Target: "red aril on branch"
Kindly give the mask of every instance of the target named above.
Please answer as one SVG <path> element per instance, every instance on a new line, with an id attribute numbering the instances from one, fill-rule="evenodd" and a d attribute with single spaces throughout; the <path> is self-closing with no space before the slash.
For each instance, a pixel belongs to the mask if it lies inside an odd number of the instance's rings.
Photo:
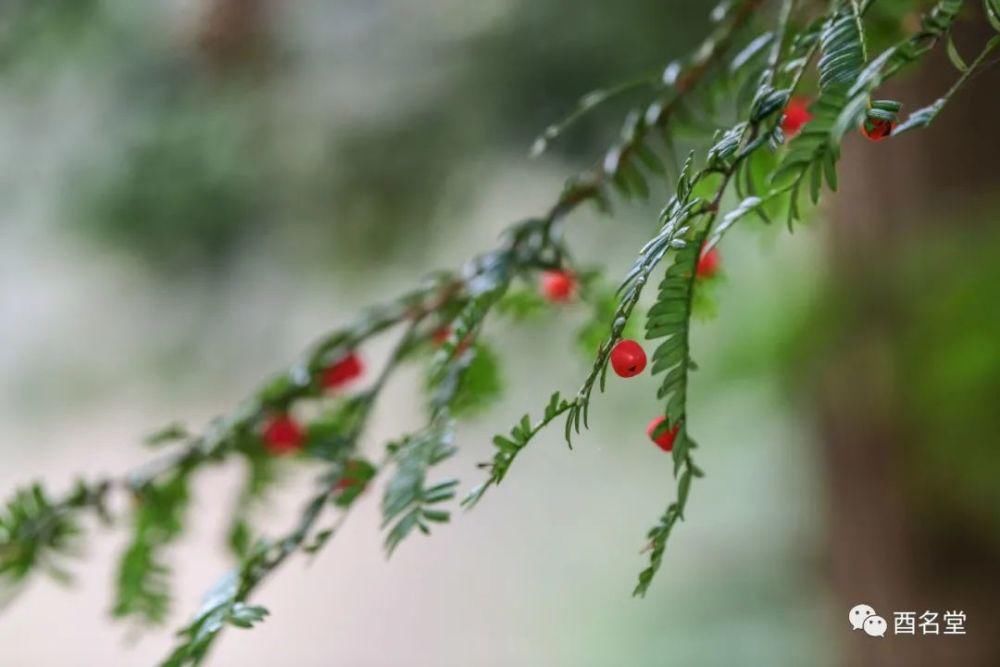
<path id="1" fill-rule="evenodd" d="M 646 354 L 640 344 L 633 340 L 625 339 L 617 343 L 611 351 L 610 359 L 612 367 L 616 374 L 624 378 L 629 378 L 640 374 L 646 366 L 647 360 Z"/>
<path id="2" fill-rule="evenodd" d="M 543 272 L 541 278 L 541 290 L 544 297 L 551 302 L 565 302 L 570 300 L 574 295 L 576 288 L 576 278 L 571 273 L 561 270 L 549 270 Z"/>
<path id="3" fill-rule="evenodd" d="M 865 137 L 872 141 L 880 141 L 890 136 L 894 126 L 893 122 L 889 120 L 876 118 L 867 118 L 861 126 L 861 130 Z"/>
<path id="4" fill-rule="evenodd" d="M 808 109 L 809 100 L 802 97 L 793 97 L 789 102 L 782 117 L 781 127 L 787 139 L 796 135 L 806 123 L 814 118 Z"/>
<path id="5" fill-rule="evenodd" d="M 305 440 L 305 433 L 299 424 L 287 414 L 283 413 L 270 417 L 265 423 L 262 430 L 262 435 L 265 449 L 270 455 L 282 455 L 292 453 L 301 449 Z"/>
<path id="6" fill-rule="evenodd" d="M 321 384 L 324 389 L 338 389 L 359 377 L 363 374 L 364 368 L 363 364 L 359 356 L 355 352 L 351 352 L 335 362 L 323 370 L 321 377 Z"/>
<path id="7" fill-rule="evenodd" d="M 872 141 L 880 141 L 890 136 L 895 126 L 902 103 L 889 99 L 881 99 L 879 100 L 870 100 L 861 125 L 860 130 L 865 137 Z"/>
<path id="8" fill-rule="evenodd" d="M 432 342 L 437 346 L 443 345 L 447 341 L 451 334 L 451 330 L 450 326 L 444 325 L 434 331 L 432 335 Z"/>
<path id="9" fill-rule="evenodd" d="M 677 425 L 671 427 L 668 425 L 661 427 L 666 421 L 665 416 L 658 416 L 649 422 L 646 432 L 650 439 L 661 449 L 666 452 L 672 451 L 674 442 L 681 426 Z"/>
<path id="10" fill-rule="evenodd" d="M 708 279 L 717 275 L 721 262 L 721 256 L 717 247 L 714 247 L 706 252 L 703 250 L 696 267 L 696 277 L 700 279 Z"/>

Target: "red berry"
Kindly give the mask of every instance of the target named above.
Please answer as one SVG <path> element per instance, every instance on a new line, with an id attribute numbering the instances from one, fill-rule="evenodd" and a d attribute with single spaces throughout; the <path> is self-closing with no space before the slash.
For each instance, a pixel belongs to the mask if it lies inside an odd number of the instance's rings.
<path id="1" fill-rule="evenodd" d="M 576 279 L 572 274 L 565 271 L 558 271 L 550 270 L 542 273 L 541 282 L 541 289 L 544 296 L 551 302 L 565 302 L 571 299 L 575 291 L 576 285 Z"/>
<path id="2" fill-rule="evenodd" d="M 861 130 L 865 137 L 872 141 L 879 141 L 890 136 L 894 126 L 893 122 L 889 120 L 876 118 L 867 118 L 861 126 Z"/>
<path id="3" fill-rule="evenodd" d="M 361 376 L 364 370 L 363 364 L 359 356 L 355 353 L 351 352 L 329 366 L 322 372 L 321 381 L 322 387 L 326 389 L 334 389 L 339 388 L 356 378 Z"/>
<path id="4" fill-rule="evenodd" d="M 610 360 L 615 373 L 621 377 L 628 378 L 640 374 L 645 368 L 647 361 L 646 355 L 640 344 L 633 340 L 625 339 L 617 343 L 611 351 Z"/>
<path id="5" fill-rule="evenodd" d="M 672 451 L 674 442 L 680 429 L 679 424 L 669 429 L 669 427 L 661 429 L 659 436 L 653 437 L 657 430 L 667 419 L 663 416 L 658 416 L 649 422 L 646 432 L 652 441 L 661 449 L 666 452 Z"/>
<path id="6" fill-rule="evenodd" d="M 305 433 L 296 421 L 286 414 L 279 414 L 270 418 L 265 424 L 262 432 L 265 449 L 272 455 L 280 455 L 294 452 L 302 448 L 305 438 Z"/>
<path id="7" fill-rule="evenodd" d="M 781 126 L 784 133 L 788 138 L 792 137 L 798 133 L 804 125 L 810 121 L 813 117 L 808 108 L 809 100 L 801 97 L 792 97 L 788 104 L 781 121 Z"/>
<path id="8" fill-rule="evenodd" d="M 717 247 L 711 249 L 702 253 L 696 268 L 696 276 L 699 278 L 708 279 L 714 277 L 718 272 L 721 262 L 721 257 Z"/>
<path id="9" fill-rule="evenodd" d="M 451 335 L 451 329 L 449 326 L 445 325 L 434 331 L 432 338 L 433 343 L 437 346 L 443 345 Z"/>

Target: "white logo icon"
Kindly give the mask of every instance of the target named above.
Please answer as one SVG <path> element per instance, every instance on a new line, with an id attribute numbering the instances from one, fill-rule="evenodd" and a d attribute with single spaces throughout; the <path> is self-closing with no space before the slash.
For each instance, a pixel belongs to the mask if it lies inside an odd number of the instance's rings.
<path id="1" fill-rule="evenodd" d="M 892 634 L 896 636 L 903 635 L 966 635 L 966 613 L 961 610 L 951 610 L 942 612 L 927 610 L 918 616 L 917 611 L 894 611 L 891 617 L 894 622 Z M 886 618 L 878 614 L 873 607 L 867 604 L 857 604 L 849 610 L 849 622 L 854 630 L 861 630 L 870 637 L 884 638 L 889 631 L 889 626 Z"/>
<path id="2" fill-rule="evenodd" d="M 876 615 L 872 615 L 865 619 L 863 626 L 864 632 L 871 637 L 884 637 L 887 630 L 887 622 L 880 616 Z"/>
<path id="3" fill-rule="evenodd" d="M 849 620 L 854 630 L 865 629 L 865 621 L 870 617 L 876 617 L 876 612 L 872 606 L 865 604 L 858 604 L 851 609 L 849 613 Z M 885 623 L 884 619 L 880 619 L 884 629 Z"/>

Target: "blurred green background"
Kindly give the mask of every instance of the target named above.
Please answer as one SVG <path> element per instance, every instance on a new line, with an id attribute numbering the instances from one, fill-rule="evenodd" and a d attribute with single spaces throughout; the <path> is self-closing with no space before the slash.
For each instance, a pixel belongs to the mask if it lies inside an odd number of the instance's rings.
<path id="1" fill-rule="evenodd" d="M 723 280 L 712 292 L 715 313 L 696 326 L 691 416 L 708 476 L 693 490 L 688 519 L 673 536 L 664 567 L 647 600 L 629 598 L 644 533 L 674 493 L 669 461 L 645 440 L 644 426 L 656 409 L 652 379 L 619 383 L 596 402 L 592 431 L 569 453 L 556 429 L 531 446 L 499 490 L 428 540 L 413 539 L 387 564 L 381 552 L 375 493 L 312 565 L 294 561 L 258 595 L 273 614 L 258 630 L 226 634 L 211 664 L 386 665 L 999 665 L 998 627 L 1000 326 L 997 224 L 1000 82 L 994 70 L 980 77 L 930 131 L 877 146 L 847 142 L 840 194 L 795 234 L 749 221 L 726 238 Z M 532 139 L 591 89 L 650 74 L 691 50 L 708 28 L 706 4 L 695 0 L 461 1 L 95 0 L 60 2 L 12 0 L 0 8 L 0 490 L 37 477 L 64 485 L 77 473 L 117 472 L 145 460 L 138 436 L 179 416 L 195 424 L 229 408 L 257 383 L 359 307 L 399 294 L 434 267 L 453 266 L 491 244 L 508 223 L 546 210 L 566 176 L 588 165 L 618 133 L 621 115 L 640 97 L 625 97 L 584 120 L 544 158 L 528 160 Z M 148 634 L 129 647 L 107 617 L 118 534 L 97 531 L 71 591 L 40 581 L 0 617 L 0 665 L 151 664 L 171 643 L 168 632 Z M 504 362 L 506 391 L 499 405 L 461 428 L 462 455 L 447 465 L 469 488 L 476 483 L 492 437 L 557 389 L 573 391 L 589 364 L 572 343 L 584 313 L 570 307 L 515 328 L 497 324 L 486 332 Z M 222 538 L 237 479 L 222 469 L 199 478 L 192 529 L 175 552 L 178 591 L 172 626 L 183 620 L 227 562 Z M 579 256 L 620 276 L 655 225 L 656 206 L 618 204 L 613 217 L 575 213 L 567 231 Z M 878 646 L 850 632 L 846 610 L 862 601 L 882 610 L 966 609 L 968 638 L 888 638 Z M 365 447 L 373 452 L 421 418 L 416 374 L 392 386 Z M 913 108 L 938 95 L 954 75 L 941 57 L 891 91 Z M 279 530 L 299 504 L 292 470 L 262 521 Z M 888 2 L 877 18 L 891 34 L 913 18 Z"/>

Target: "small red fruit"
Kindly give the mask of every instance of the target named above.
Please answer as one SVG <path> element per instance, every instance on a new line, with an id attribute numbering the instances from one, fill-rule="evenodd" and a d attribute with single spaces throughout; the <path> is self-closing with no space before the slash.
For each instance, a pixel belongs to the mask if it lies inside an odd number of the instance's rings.
<path id="1" fill-rule="evenodd" d="M 546 299 L 552 302 L 565 302 L 571 299 L 576 289 L 576 278 L 570 273 L 565 271 L 553 270 L 542 272 L 541 283 L 541 290 Z"/>
<path id="2" fill-rule="evenodd" d="M 867 118 L 861 126 L 861 130 L 865 137 L 872 141 L 880 141 L 890 136 L 894 126 L 893 122 L 889 120 L 876 118 Z"/>
<path id="3" fill-rule="evenodd" d="M 272 455 L 281 455 L 291 453 L 301 449 L 305 439 L 305 433 L 298 423 L 287 414 L 279 414 L 270 418 L 265 424 L 262 432 L 265 450 Z"/>
<path id="4" fill-rule="evenodd" d="M 680 429 L 679 424 L 671 428 L 662 428 L 658 437 L 653 437 L 657 430 L 667 419 L 663 416 L 658 416 L 649 422 L 646 432 L 650 439 L 661 449 L 666 452 L 672 451 L 674 442 Z"/>
<path id="5" fill-rule="evenodd" d="M 615 373 L 621 377 L 628 378 L 638 375 L 644 370 L 647 362 L 646 354 L 640 344 L 633 340 L 625 339 L 617 343 L 611 351 L 610 360 Z"/>
<path id="6" fill-rule="evenodd" d="M 328 366 L 322 373 L 321 380 L 322 387 L 326 389 L 335 389 L 339 388 L 362 375 L 364 368 L 363 364 L 359 356 L 356 353 L 352 352 Z"/>
<path id="7" fill-rule="evenodd" d="M 708 279 L 714 277 L 718 272 L 721 262 L 721 257 L 718 248 L 714 247 L 711 249 L 702 253 L 696 268 L 696 278 Z"/>
<path id="8" fill-rule="evenodd" d="M 432 335 L 432 341 L 437 346 L 443 345 L 447 341 L 451 334 L 451 329 L 449 326 L 445 325 L 434 331 Z"/>
<path id="9" fill-rule="evenodd" d="M 808 109 L 809 100 L 801 97 L 792 97 L 788 104 L 781 121 L 781 126 L 786 138 L 790 138 L 797 134 L 805 124 L 812 120 L 813 116 Z"/>

